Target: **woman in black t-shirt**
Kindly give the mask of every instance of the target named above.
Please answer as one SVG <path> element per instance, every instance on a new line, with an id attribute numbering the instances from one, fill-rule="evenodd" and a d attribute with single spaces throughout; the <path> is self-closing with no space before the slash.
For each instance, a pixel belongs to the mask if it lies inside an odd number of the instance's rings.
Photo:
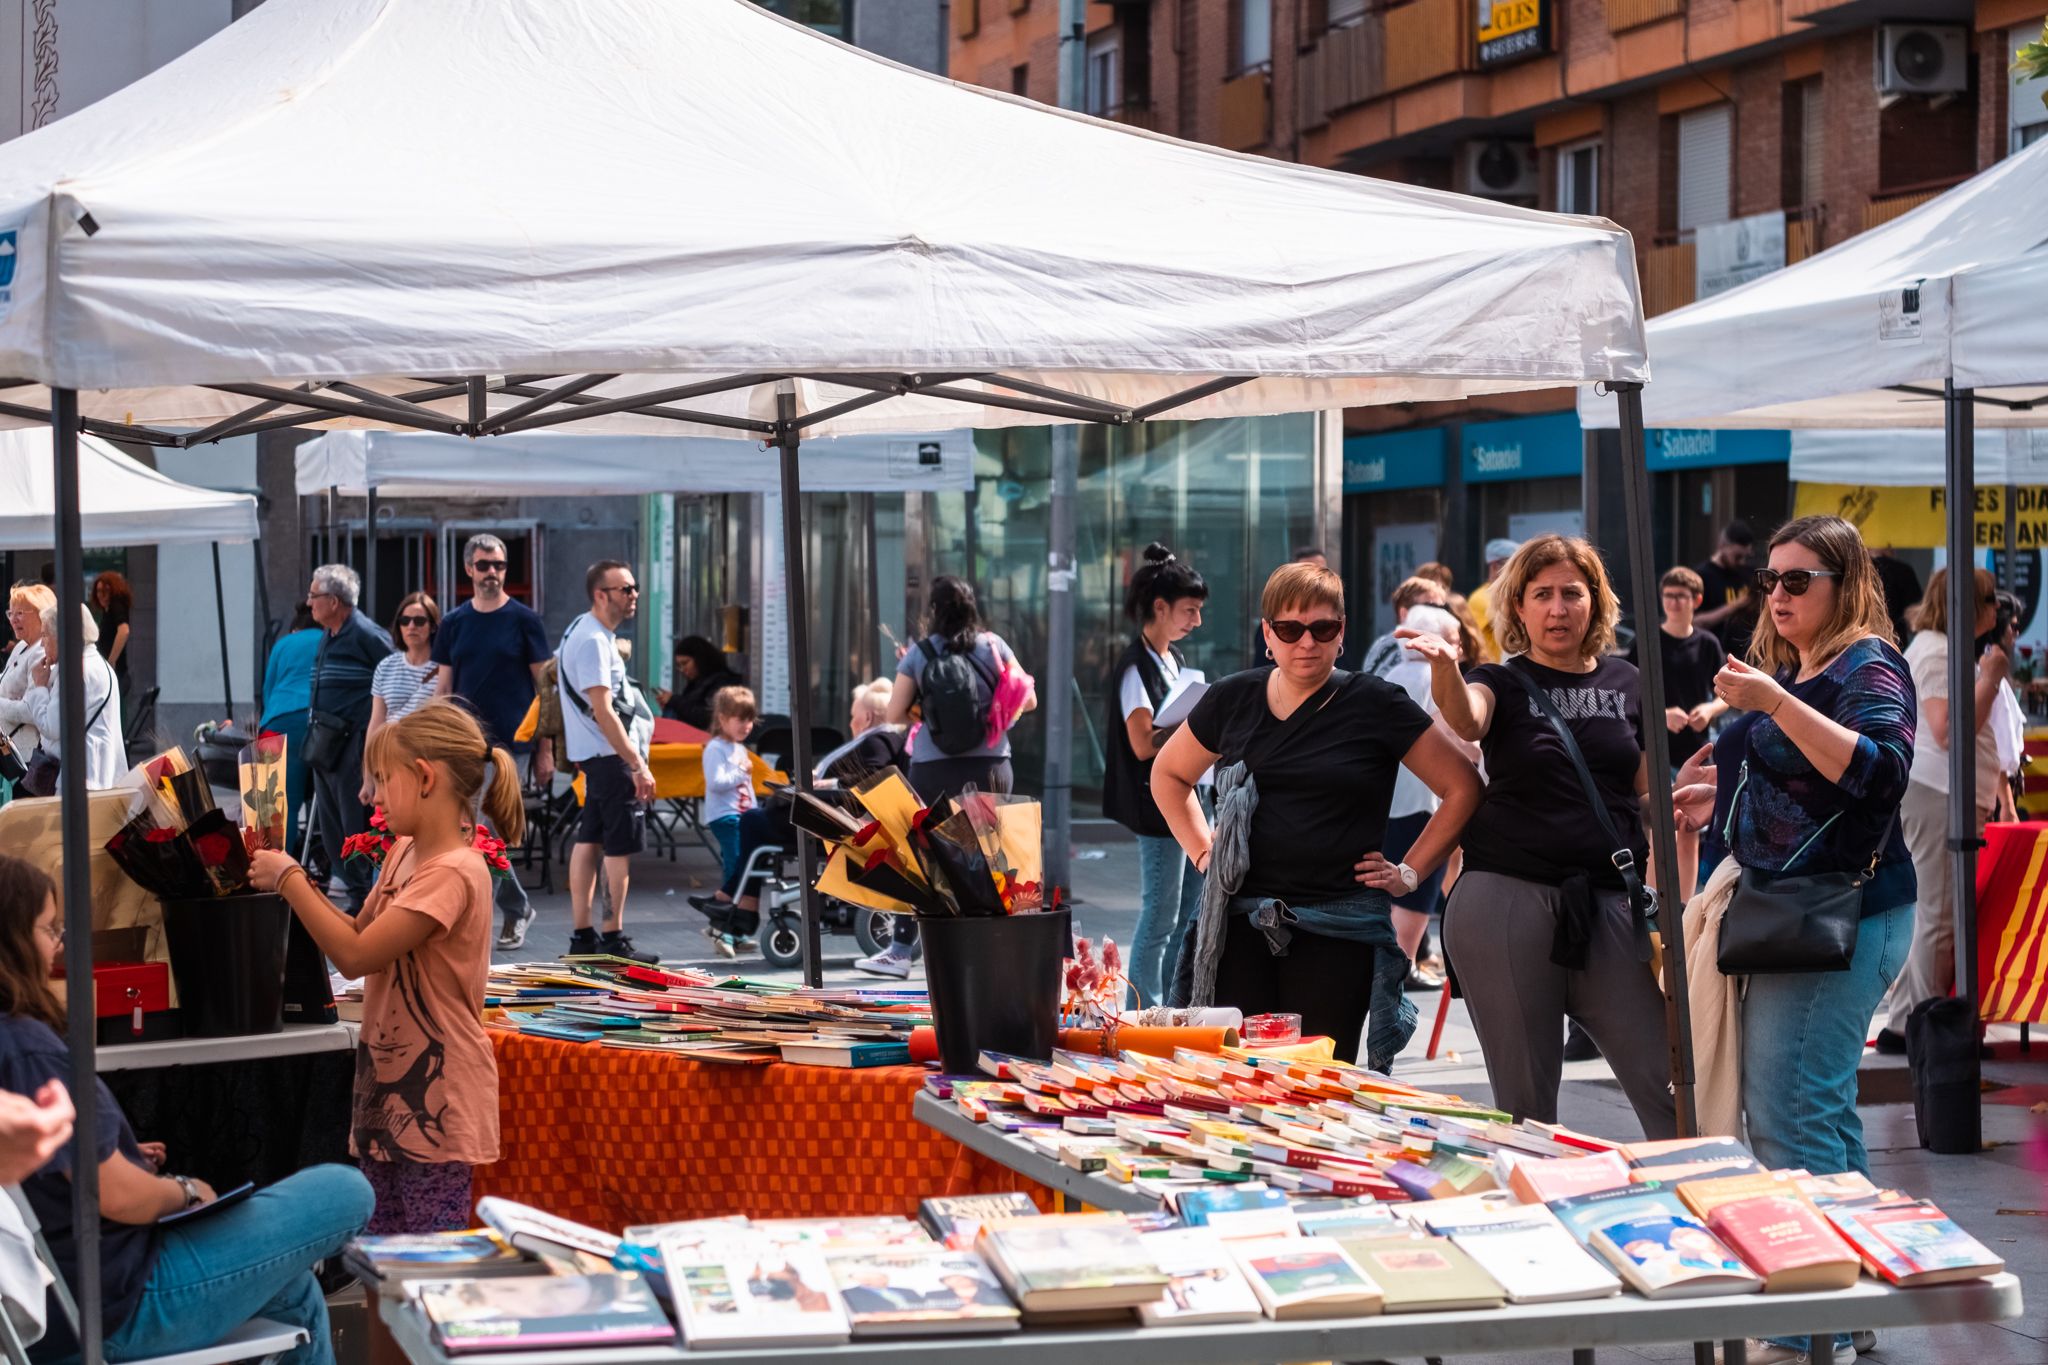
<path id="1" fill-rule="evenodd" d="M 1461 675 L 1453 648 L 1435 636 L 1419 635 L 1410 645 L 1432 664 L 1432 696 L 1451 731 L 1482 746 L 1489 785 L 1463 836 L 1464 870 L 1445 908 L 1445 944 L 1480 1038 L 1495 1105 L 1521 1118 L 1555 1122 L 1566 1018 L 1579 1022 L 1598 1044 L 1651 1139 L 1674 1135 L 1663 1000 L 1647 960 L 1648 939 L 1630 907 L 1603 822 L 1592 808 L 1563 740 L 1529 693 L 1540 686 L 1565 720 L 1589 768 L 1607 817 L 1641 867 L 1647 865 L 1639 802 L 1648 785 L 1637 670 L 1623 659 L 1607 656 L 1620 608 L 1597 552 L 1582 539 L 1548 535 L 1525 542 L 1496 582 L 1497 628 L 1507 660 Z"/>
<path id="2" fill-rule="evenodd" d="M 1181 952 L 1191 1003 L 1235 1005 L 1246 1013 L 1299 1012 L 1304 1033 L 1332 1036 L 1338 1057 L 1354 1061 L 1368 1013 L 1367 1064 L 1384 1070 L 1414 1029 L 1414 1009 L 1402 992 L 1410 964 L 1392 935 L 1390 892 L 1411 890 L 1442 861 L 1479 798 L 1478 778 L 1469 763 L 1402 689 L 1376 677 L 1337 672 L 1344 622 L 1342 580 L 1324 567 L 1298 562 L 1274 571 L 1262 595 L 1263 636 L 1274 666 L 1232 675 L 1210 688 L 1153 762 L 1152 792 L 1173 833 L 1198 869 L 1207 874 L 1194 949 Z M 1379 851 L 1398 767 L 1404 764 L 1442 799 L 1442 808 L 1410 848 L 1407 862 L 1389 862 Z M 1217 764 L 1218 817 L 1213 830 L 1193 795 L 1193 783 Z"/>

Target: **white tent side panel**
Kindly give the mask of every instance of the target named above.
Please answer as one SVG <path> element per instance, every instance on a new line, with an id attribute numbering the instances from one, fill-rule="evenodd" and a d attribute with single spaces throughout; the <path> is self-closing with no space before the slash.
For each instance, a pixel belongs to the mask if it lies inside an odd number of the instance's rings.
<path id="1" fill-rule="evenodd" d="M 2009 262 L 1959 276 L 1955 288 L 1954 379 L 1959 386 L 1983 390 L 2006 386 L 2030 386 L 2048 393 L 2048 244 Z M 2048 200 L 2038 200 L 2030 208 L 2038 217 L 2045 244 L 2048 240 Z M 2048 412 L 2036 412 L 2035 422 L 2048 424 Z"/>
<path id="2" fill-rule="evenodd" d="M 80 437 L 79 454 L 83 544 L 88 547 L 107 546 L 189 544 L 254 540 L 260 533 L 256 497 L 185 485 L 142 465 L 100 439 L 89 435 Z M 39 549 L 53 546 L 56 541 L 54 472 L 49 428 L 30 427 L 0 432 L 0 549 Z"/>

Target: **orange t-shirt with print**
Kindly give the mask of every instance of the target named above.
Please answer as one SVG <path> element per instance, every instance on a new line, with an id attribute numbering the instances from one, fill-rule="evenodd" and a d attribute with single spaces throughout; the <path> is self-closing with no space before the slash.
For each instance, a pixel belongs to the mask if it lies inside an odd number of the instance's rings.
<path id="1" fill-rule="evenodd" d="M 467 847 L 429 858 L 416 857 L 411 838 L 396 839 L 379 877 L 358 918 L 364 929 L 386 914 L 421 914 L 437 926 L 423 943 L 364 981 L 364 1008 L 352 1098 L 350 1151 L 361 1159 L 418 1163 L 491 1163 L 500 1155 L 498 1083 L 493 1053 L 481 1021 L 494 920 L 491 876 L 482 855 Z"/>

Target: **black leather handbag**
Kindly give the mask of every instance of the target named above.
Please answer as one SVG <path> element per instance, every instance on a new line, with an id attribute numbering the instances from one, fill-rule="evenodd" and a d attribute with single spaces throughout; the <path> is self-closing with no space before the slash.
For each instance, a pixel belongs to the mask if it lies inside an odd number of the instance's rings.
<path id="1" fill-rule="evenodd" d="M 322 709 L 318 706 L 326 651 L 331 636 L 322 640 L 316 659 L 302 757 L 306 765 L 314 771 L 330 774 L 337 772 L 343 765 L 356 729 L 355 722 L 348 718 Z"/>
<path id="2" fill-rule="evenodd" d="M 1861 872 L 1775 873 L 1744 867 L 1723 917 L 1717 952 L 1718 967 L 1725 976 L 1846 971 L 1854 955 L 1863 907 L 1862 888 L 1874 871 L 1880 853 L 1875 850 Z M 1723 834 L 1727 841 L 1747 778 L 1745 760 Z M 1837 812 L 1788 859 L 1788 870 L 1840 816 Z"/>

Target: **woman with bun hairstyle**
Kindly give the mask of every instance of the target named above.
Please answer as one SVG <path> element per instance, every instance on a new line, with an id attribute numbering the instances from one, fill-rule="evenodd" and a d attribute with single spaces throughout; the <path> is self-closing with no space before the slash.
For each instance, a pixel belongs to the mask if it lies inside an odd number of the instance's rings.
<path id="1" fill-rule="evenodd" d="M 474 841 L 480 813 L 496 837 L 516 844 L 524 835 L 524 808 L 511 753 L 488 744 L 475 717 L 451 700 L 434 700 L 367 737 L 363 765 L 394 840 L 382 858 L 380 874 L 359 915 L 352 918 L 335 907 L 289 855 L 267 849 L 253 856 L 253 882 L 282 895 L 339 973 L 364 979 L 364 1009 L 352 1101 L 351 1148 L 377 1196 L 370 1232 L 419 1234 L 470 1227 L 472 1167 L 499 1159 L 498 1090 L 494 1057 L 481 1020 L 494 917 L 491 866 Z"/>
<path id="2" fill-rule="evenodd" d="M 1150 792 L 1153 761 L 1175 727 L 1155 728 L 1153 721 L 1184 672 L 1184 659 L 1176 644 L 1202 625 L 1202 608 L 1210 592 L 1200 573 L 1157 541 L 1147 546 L 1125 594 L 1124 614 L 1138 629 L 1116 665 L 1105 731 L 1104 813 L 1137 835 L 1140 857 L 1140 912 L 1128 960 L 1128 975 L 1140 1008 L 1163 1003 L 1169 950 L 1178 945 L 1199 901 L 1203 878 L 1188 859 Z"/>

